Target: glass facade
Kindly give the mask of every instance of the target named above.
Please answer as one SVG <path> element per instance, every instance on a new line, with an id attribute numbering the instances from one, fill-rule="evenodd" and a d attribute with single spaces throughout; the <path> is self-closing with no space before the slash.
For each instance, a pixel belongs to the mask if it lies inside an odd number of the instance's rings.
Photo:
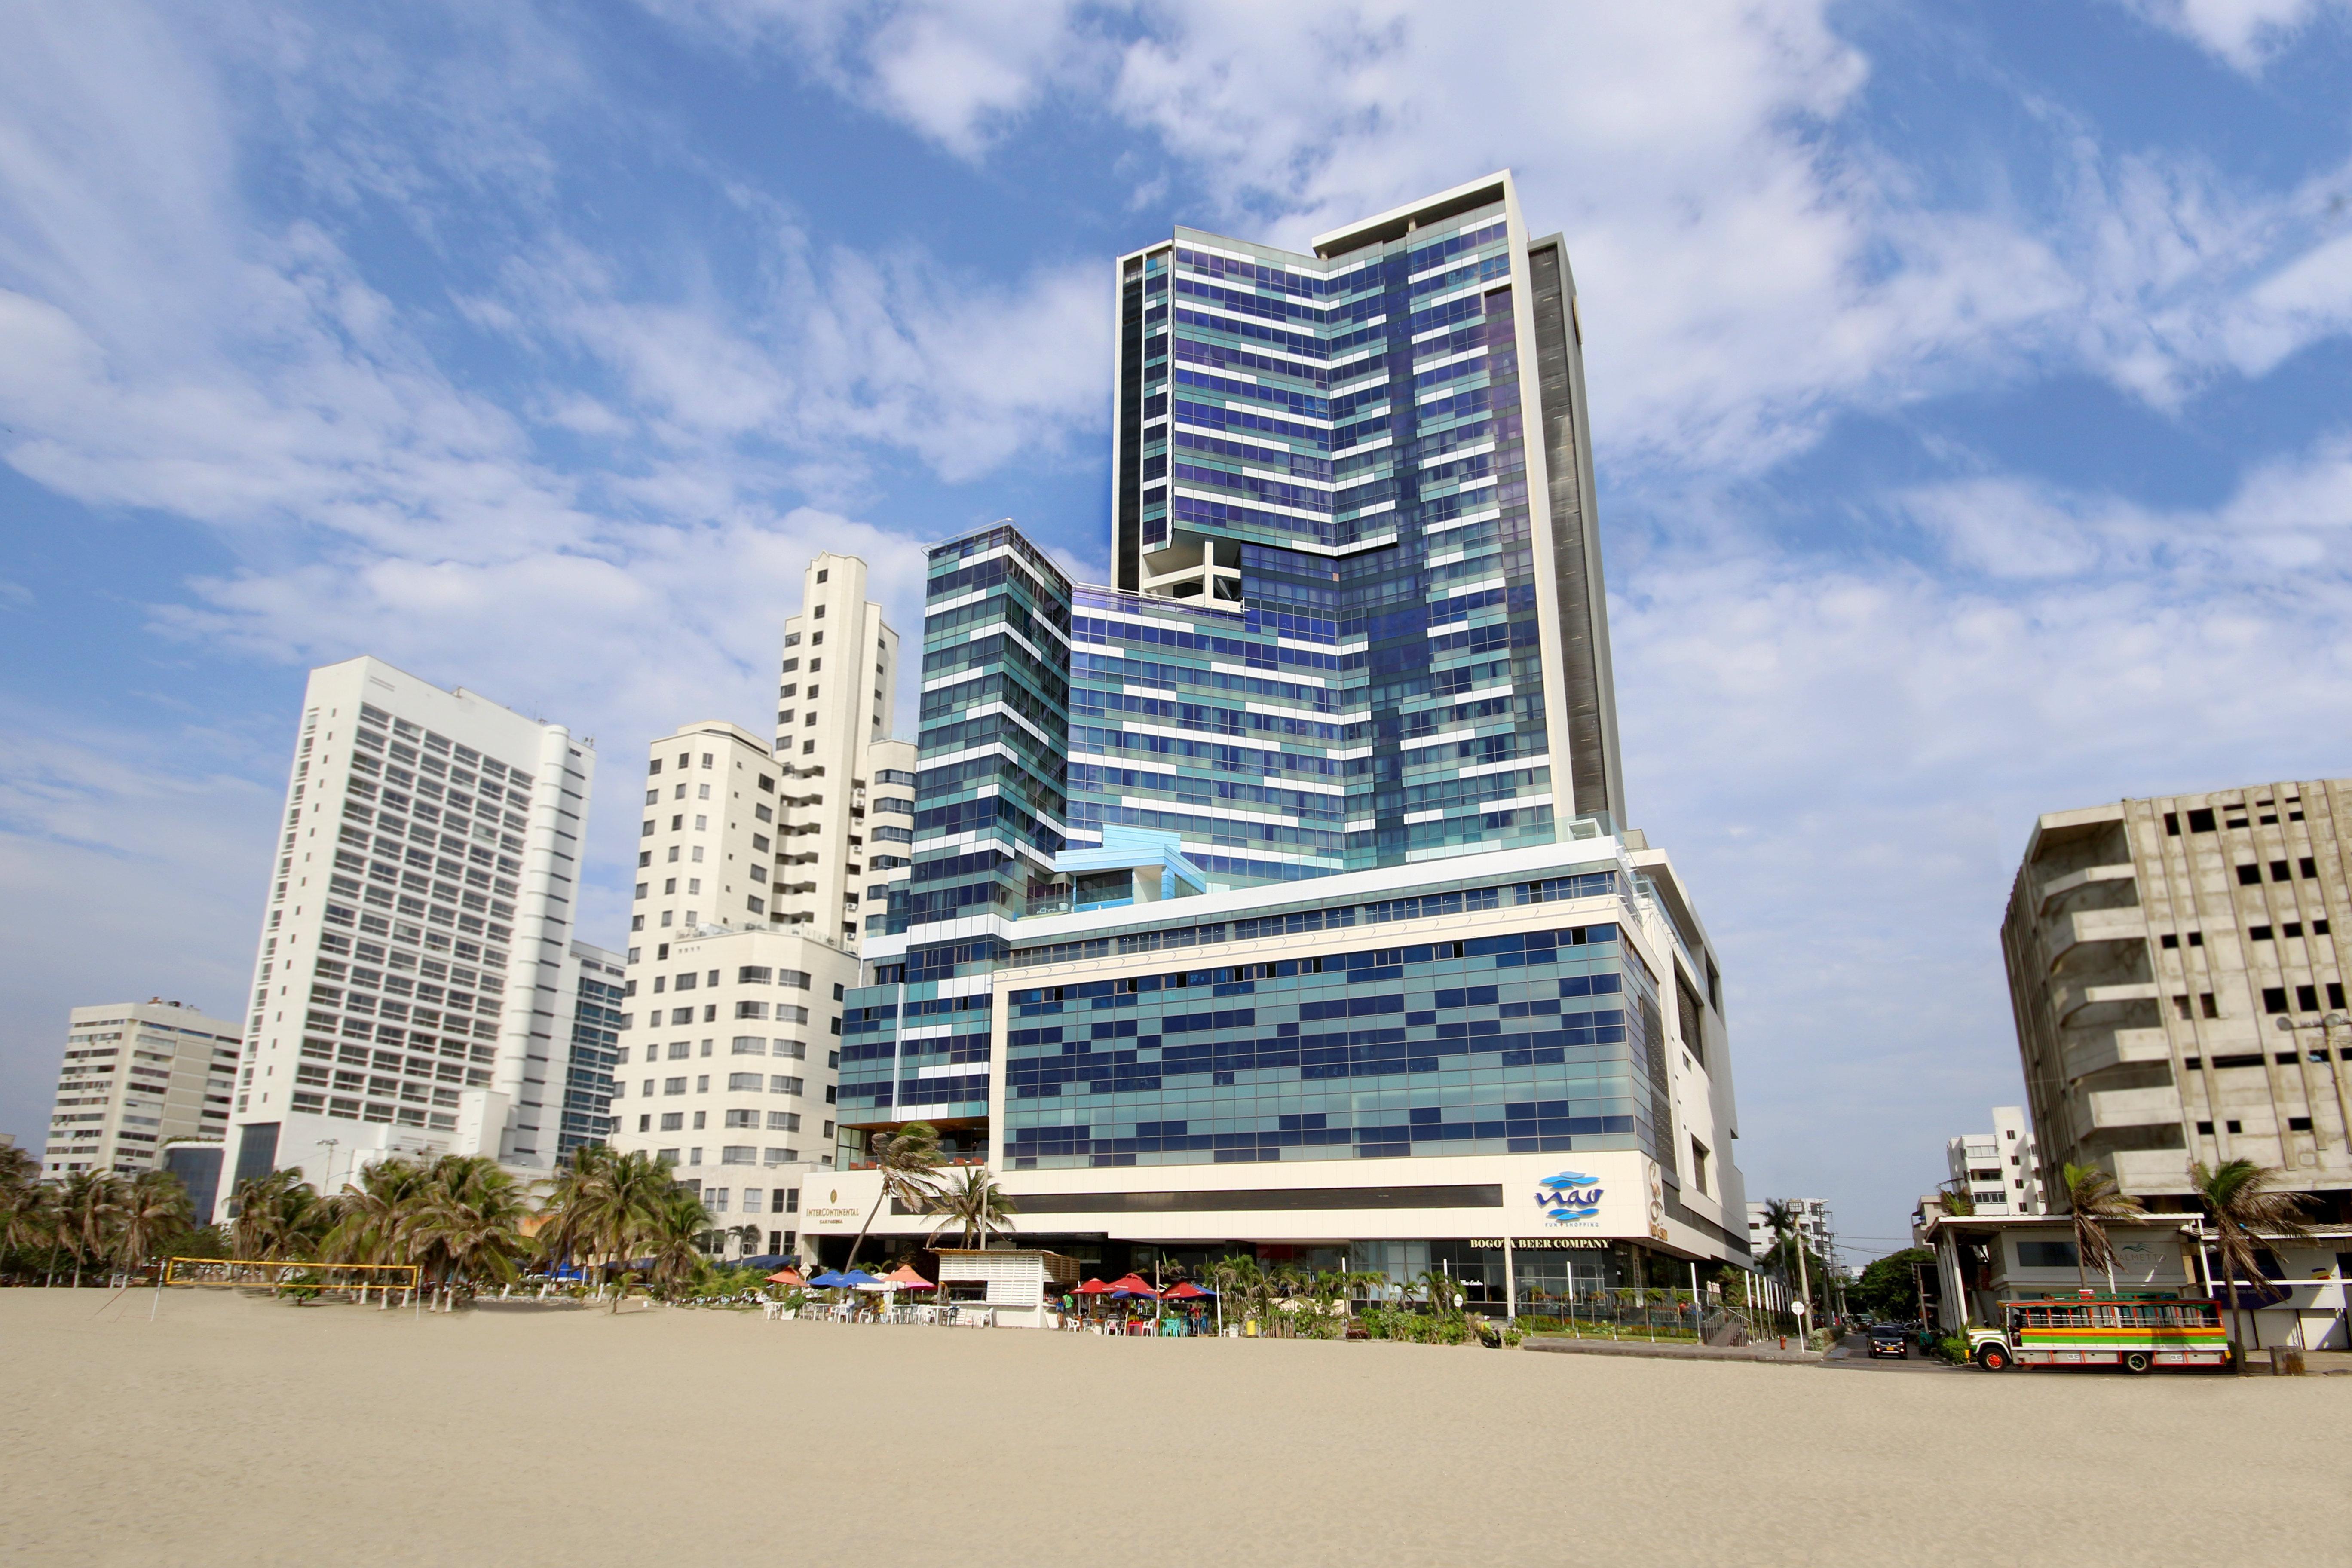
<path id="1" fill-rule="evenodd" d="M 1113 587 L 1073 584 L 1013 528 L 1001 524 L 929 552 L 911 878 L 870 927 L 882 940 L 869 985 L 846 996 L 838 1102 L 844 1134 L 917 1118 L 978 1132 L 989 1114 L 992 974 L 1005 966 L 1134 956 L 1133 968 L 1097 982 L 1013 992 L 1000 1137 L 1013 1169 L 1656 1147 L 1657 984 L 1614 936 L 1634 890 L 1615 872 L 1514 886 L 1454 857 L 1614 833 L 1613 796 L 1556 783 L 1546 594 L 1570 584 L 1554 527 L 1564 509 L 1585 520 L 1575 354 L 1563 263 L 1536 269 L 1501 184 L 1332 254 L 1304 255 L 1186 229 L 1121 261 Z M 1192 924 L 1180 898 L 1162 909 L 1096 909 L 1104 935 L 1027 936 L 1021 922 L 1088 907 L 1089 888 L 1054 873 L 1056 856 L 1096 847 L 1110 826 L 1168 834 L 1214 889 L 1264 887 L 1433 860 L 1429 880 L 1385 903 Z M 1219 942 L 1571 898 L 1593 901 L 1527 932 L 1360 950 L 1307 963 L 1215 963 Z M 1603 662 L 1565 684 L 1606 708 L 1605 626 L 1585 616 L 1580 637 Z M 1598 553 L 1579 562 L 1575 593 L 1599 595 Z M 1555 454 L 1531 497 L 1529 444 Z"/>
<path id="2" fill-rule="evenodd" d="M 579 980 L 572 1026 L 571 1056 L 564 1084 L 557 1152 L 560 1158 L 583 1146 L 603 1143 L 617 1124 L 610 1110 L 614 1089 L 613 1071 L 619 1060 L 618 1031 L 622 1022 L 625 990 L 622 981 L 583 973 Z"/>
<path id="3" fill-rule="evenodd" d="M 1121 342 L 1117 586 L 1228 613 L 1239 631 L 1310 657 L 1264 667 L 1293 679 L 1275 699 L 1311 719 L 1334 784 L 1292 828 L 1318 864 L 1357 868 L 1551 839 L 1554 817 L 1620 811 L 1599 759 L 1615 737 L 1604 637 L 1591 635 L 1600 574 L 1580 526 L 1579 422 L 1568 416 L 1571 344 L 1558 263 L 1528 272 L 1499 184 L 1444 216 L 1333 255 L 1304 255 L 1189 229 L 1123 263 L 1122 290 L 1136 317 Z M 1554 637 L 1569 691 L 1548 694 L 1540 602 L 1543 574 L 1574 595 L 1582 637 Z M 1181 819 L 1187 774 L 1129 766 L 1119 790 L 1129 812 Z M 1555 710 L 1594 761 L 1592 788 L 1555 778 Z M 1530 500 L 1529 438 L 1557 449 L 1544 493 Z M 1559 394 L 1529 384 L 1522 344 L 1531 340 L 1544 373 L 1559 364 Z M 1205 865 L 1217 847 L 1186 830 L 1184 849 Z M 1517 295 L 1549 282 L 1550 309 L 1529 310 Z M 1234 867 L 1237 879 L 1297 874 Z"/>
<path id="4" fill-rule="evenodd" d="M 1313 957 L 1170 969 L 1161 963 L 1118 976 L 1009 992 L 1003 1146 L 1013 1169 L 1604 1150 L 1658 1152 L 1651 1060 L 1660 1026 L 1655 980 L 1610 922 L 1352 950 Z"/>

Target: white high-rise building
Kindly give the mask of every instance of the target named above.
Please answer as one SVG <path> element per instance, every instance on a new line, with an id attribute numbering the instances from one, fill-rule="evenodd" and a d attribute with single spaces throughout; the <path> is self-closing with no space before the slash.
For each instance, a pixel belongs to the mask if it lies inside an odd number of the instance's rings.
<path id="1" fill-rule="evenodd" d="M 914 744 L 889 738 L 898 637 L 866 595 L 864 561 L 824 552 L 806 568 L 803 612 L 786 619 L 773 747 L 741 727 L 718 719 L 689 724 L 649 745 L 623 1017 L 610 1105 L 613 1147 L 655 1152 L 700 1192 L 739 1256 L 772 1238 L 754 1217 L 791 1212 L 802 1173 L 833 1164 L 843 994 L 861 980 L 856 949 L 869 914 L 880 918 L 891 887 L 908 878 L 913 832 Z M 777 1223 L 772 1239 L 782 1243 L 793 1227 Z"/>
<path id="2" fill-rule="evenodd" d="M 151 999 L 146 1002 L 83 1006 L 71 1010 L 43 1161 L 43 1175 L 55 1180 L 84 1171 L 132 1173 L 158 1167 L 161 1146 L 175 1140 L 220 1137 L 226 1124 L 238 1061 L 240 1036 L 236 1023 L 214 1018 L 175 1001 Z"/>
<path id="3" fill-rule="evenodd" d="M 1966 1188 L 1978 1215 L 2038 1215 L 2045 1212 L 2033 1136 L 2023 1107 L 2005 1106 L 1992 1108 L 1992 1131 L 1953 1137 L 1948 1141 L 1948 1189 Z"/>
<path id="4" fill-rule="evenodd" d="M 678 1180 L 698 1189 L 725 1227 L 744 1213 L 766 1214 L 798 1186 L 800 1173 L 831 1159 L 842 994 L 859 981 L 858 959 L 843 935 L 778 907 L 777 883 L 802 862 L 846 866 L 851 817 L 822 798 L 843 795 L 833 781 L 783 766 L 751 731 L 718 720 L 689 725 L 650 743 L 635 904 L 610 1104 L 613 1148 L 653 1152 L 676 1167 Z"/>
<path id="5" fill-rule="evenodd" d="M 484 1154 L 519 1167 L 547 1166 L 554 1156 L 570 1040 L 556 1023 L 593 770 L 593 744 L 463 689 L 445 690 L 371 658 L 315 668 L 307 688 L 256 966 L 243 1063 L 230 1120 L 227 1198 L 237 1182 L 289 1165 L 327 1193 L 385 1152 Z"/>
<path id="6" fill-rule="evenodd" d="M 782 654 L 773 760 L 787 783 L 767 911 L 772 924 L 812 928 L 812 933 L 856 950 L 867 910 L 866 874 L 877 855 L 902 871 L 911 853 L 912 742 L 890 741 L 899 638 L 866 595 L 867 565 L 856 556 L 819 553 L 805 570 L 802 613 L 787 617 Z M 903 837 L 866 844 L 867 794 L 882 784 L 877 769 L 902 775 L 908 812 Z"/>
<path id="7" fill-rule="evenodd" d="M 1827 1201 L 1817 1199 L 1785 1200 L 1794 1210 L 1795 1230 L 1809 1252 L 1829 1258 L 1833 1242 Z M 1750 1255 L 1760 1261 L 1774 1245 L 1774 1234 L 1768 1219 L 1768 1200 L 1748 1201 L 1746 1207 Z"/>

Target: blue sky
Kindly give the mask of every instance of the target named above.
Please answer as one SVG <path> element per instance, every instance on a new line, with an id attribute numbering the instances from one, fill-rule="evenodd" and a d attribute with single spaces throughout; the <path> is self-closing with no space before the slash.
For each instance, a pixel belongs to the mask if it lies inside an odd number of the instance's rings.
<path id="1" fill-rule="evenodd" d="M 1725 953 L 1749 1190 L 1828 1196 L 1866 1254 L 1940 1175 L 1942 1140 L 2021 1094 L 1996 934 L 2009 879 L 2034 813 L 2127 795 L 2344 771 L 2352 436 L 2352 8 L 2325 0 L 2144 0 L 2072 6 L 1078 4 L 730 0 L 319 6 L 31 1 L 0 55 L 0 918 L 10 959 L 0 1041 L 0 1129 L 37 1142 L 67 1007 L 157 993 L 233 1013 L 247 979 L 294 709 L 306 668 L 363 651 L 570 724 L 624 758 L 682 720 L 756 717 L 800 564 L 818 543 L 862 552 L 910 631 L 920 543 L 1009 513 L 1097 577 L 1106 549 L 1108 258 L 1183 222 L 1281 243 L 1500 166 L 1517 171 L 1531 223 L 1565 231 L 1582 294 L 1632 815 L 1681 865 Z M 620 940 L 630 818 L 605 792 L 583 934 Z"/>

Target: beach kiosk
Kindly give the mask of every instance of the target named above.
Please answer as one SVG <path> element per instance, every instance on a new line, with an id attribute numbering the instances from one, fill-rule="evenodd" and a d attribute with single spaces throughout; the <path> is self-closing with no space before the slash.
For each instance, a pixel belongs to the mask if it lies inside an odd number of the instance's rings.
<path id="1" fill-rule="evenodd" d="M 997 1326 L 1050 1327 L 1048 1300 L 1076 1286 L 1081 1276 L 1077 1260 L 1051 1251 L 1015 1248 L 938 1248 L 938 1279 L 951 1304 L 966 1309 L 987 1308 Z"/>

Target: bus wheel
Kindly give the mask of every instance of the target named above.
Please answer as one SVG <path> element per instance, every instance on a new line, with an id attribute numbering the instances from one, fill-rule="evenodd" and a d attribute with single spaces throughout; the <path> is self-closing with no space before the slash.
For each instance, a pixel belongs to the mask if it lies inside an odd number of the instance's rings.
<path id="1" fill-rule="evenodd" d="M 1982 1370 L 1997 1373 L 2008 1370 L 2011 1364 L 2011 1358 L 2008 1352 L 2000 1346 L 1989 1344 L 1979 1350 L 1977 1358 L 1978 1363 Z"/>
<path id="2" fill-rule="evenodd" d="M 2125 1353 L 2122 1359 L 2122 1366 L 2126 1373 L 2137 1374 L 2152 1372 L 2153 1364 L 2151 1356 L 2146 1352 L 2132 1352 Z"/>

